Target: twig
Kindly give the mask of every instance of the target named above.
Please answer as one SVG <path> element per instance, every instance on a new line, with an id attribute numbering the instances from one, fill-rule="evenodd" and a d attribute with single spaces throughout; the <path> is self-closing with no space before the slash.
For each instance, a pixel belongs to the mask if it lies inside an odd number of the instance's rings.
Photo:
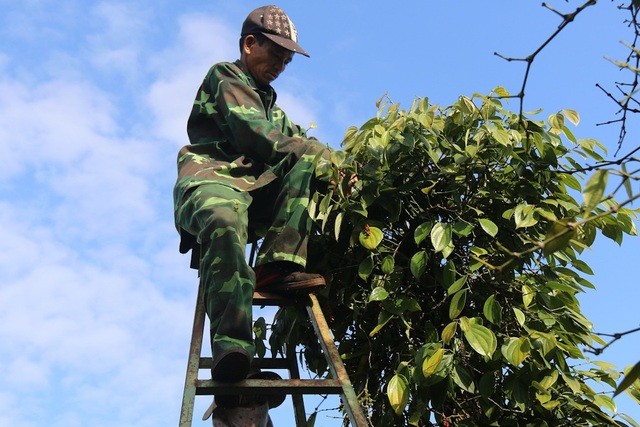
<path id="1" fill-rule="evenodd" d="M 603 351 L 615 342 L 620 339 L 624 336 L 630 334 L 640 331 L 640 327 L 627 331 L 619 333 L 610 334 L 600 333 L 594 333 L 597 335 L 608 337 L 614 338 L 603 346 L 604 347 L 596 348 L 590 346 L 592 350 L 585 350 L 592 353 L 596 355 L 600 355 Z"/>
<path id="2" fill-rule="evenodd" d="M 524 102 L 525 90 L 532 64 L 538 54 L 571 22 L 575 19 L 575 17 L 585 9 L 596 4 L 598 0 L 587 0 L 584 4 L 577 8 L 574 12 L 566 14 L 560 13 L 543 1 L 542 6 L 555 13 L 563 19 L 554 32 L 531 54 L 525 58 L 518 58 L 508 57 L 498 53 L 499 52 L 494 52 L 495 55 L 509 62 L 516 61 L 526 62 L 527 64 L 520 92 L 515 97 L 520 98 L 520 120 L 523 121 Z"/>

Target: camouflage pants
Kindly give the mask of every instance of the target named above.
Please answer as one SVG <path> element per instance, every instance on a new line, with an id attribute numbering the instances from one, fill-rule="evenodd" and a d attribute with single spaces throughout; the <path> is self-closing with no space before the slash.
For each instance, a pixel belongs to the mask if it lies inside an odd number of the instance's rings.
<path id="1" fill-rule="evenodd" d="M 250 192 L 234 189 L 225 184 L 205 183 L 190 191 L 179 206 L 176 215 L 178 225 L 196 237 L 201 247 L 200 268 L 200 280 L 204 283 L 205 306 L 210 322 L 212 351 L 214 356 L 225 349 L 240 347 L 254 355 L 252 328 L 252 299 L 255 286 L 255 274 L 246 259 L 245 249 L 250 231 L 266 230 L 257 261 L 258 265 L 274 261 L 289 261 L 305 266 L 307 253 L 307 241 L 312 225 L 307 210 L 314 172 L 313 155 L 309 154 L 289 167 L 284 161 L 273 169 L 280 178 L 263 187 Z"/>

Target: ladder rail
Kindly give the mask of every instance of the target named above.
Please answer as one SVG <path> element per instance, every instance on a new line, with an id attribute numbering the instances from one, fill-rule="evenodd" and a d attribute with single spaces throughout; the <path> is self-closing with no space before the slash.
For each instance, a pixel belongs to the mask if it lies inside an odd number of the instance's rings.
<path id="1" fill-rule="evenodd" d="M 330 330 L 315 294 L 309 294 L 311 304 L 306 307 L 313 327 L 318 338 L 332 375 L 342 386 L 341 396 L 344 407 L 353 427 L 367 427 L 369 424 L 363 412 L 358 400 L 339 353 L 336 347 Z"/>
<path id="2" fill-rule="evenodd" d="M 190 344 L 183 396 L 179 424 L 180 427 L 190 427 L 192 423 L 195 398 L 197 391 L 198 372 L 200 367 L 201 353 L 204 331 L 205 320 L 204 299 L 204 290 L 201 282 L 198 287 L 191 340 Z"/>

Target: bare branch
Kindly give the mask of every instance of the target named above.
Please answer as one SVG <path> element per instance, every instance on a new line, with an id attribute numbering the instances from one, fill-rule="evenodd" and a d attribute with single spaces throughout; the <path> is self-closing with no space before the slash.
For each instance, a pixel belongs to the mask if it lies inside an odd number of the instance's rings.
<path id="1" fill-rule="evenodd" d="M 633 29 L 634 35 L 634 39 L 631 45 L 625 44 L 631 50 L 625 62 L 611 61 L 621 69 L 627 69 L 633 73 L 633 80 L 629 83 L 615 83 L 617 89 L 621 92 L 622 98 L 618 99 L 608 91 L 599 85 L 595 85 L 604 92 L 620 109 L 616 114 L 621 114 L 620 118 L 616 120 L 610 120 L 596 125 L 606 125 L 616 123 L 620 123 L 620 130 L 618 138 L 617 149 L 615 155 L 617 155 L 627 135 L 627 122 L 630 113 L 640 113 L 640 109 L 631 107 L 631 105 L 640 105 L 640 102 L 634 97 L 638 92 L 638 86 L 640 82 L 639 69 L 640 71 L 640 53 L 637 47 L 640 36 L 640 25 L 637 18 L 638 10 L 631 4 L 619 6 L 620 9 L 629 11 L 630 19 L 626 23 Z"/>
<path id="2" fill-rule="evenodd" d="M 640 332 L 640 327 L 633 329 L 624 332 L 611 334 L 599 333 L 594 334 L 605 337 L 612 337 L 613 339 L 607 343 L 603 347 L 597 348 L 590 346 L 588 346 L 592 349 L 585 351 L 587 351 L 596 355 L 600 354 L 607 348 L 615 342 L 623 337 L 623 336 L 631 334 L 636 332 Z"/>
<path id="3" fill-rule="evenodd" d="M 509 62 L 516 61 L 526 62 L 527 64 L 521 88 L 517 96 L 520 100 L 520 106 L 519 113 L 522 121 L 523 116 L 525 91 L 531 67 L 537 55 L 571 22 L 575 19 L 575 17 L 585 9 L 596 4 L 598 0 L 589 0 L 572 12 L 573 13 L 563 14 L 558 12 L 546 3 L 542 3 L 542 6 L 555 13 L 562 18 L 562 21 L 554 32 L 531 54 L 525 58 L 520 58 L 508 57 L 495 52 L 493 54 Z"/>

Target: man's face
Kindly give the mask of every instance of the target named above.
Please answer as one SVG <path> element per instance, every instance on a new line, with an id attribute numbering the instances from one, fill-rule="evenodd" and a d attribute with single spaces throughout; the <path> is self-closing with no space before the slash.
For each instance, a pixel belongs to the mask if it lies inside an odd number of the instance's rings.
<path id="1" fill-rule="evenodd" d="M 243 45 L 243 54 L 244 62 L 253 78 L 260 87 L 266 87 L 280 75 L 291 61 L 293 56 L 292 52 L 278 45 L 267 39 L 260 45 L 257 39 L 252 35 L 247 36 Z"/>

